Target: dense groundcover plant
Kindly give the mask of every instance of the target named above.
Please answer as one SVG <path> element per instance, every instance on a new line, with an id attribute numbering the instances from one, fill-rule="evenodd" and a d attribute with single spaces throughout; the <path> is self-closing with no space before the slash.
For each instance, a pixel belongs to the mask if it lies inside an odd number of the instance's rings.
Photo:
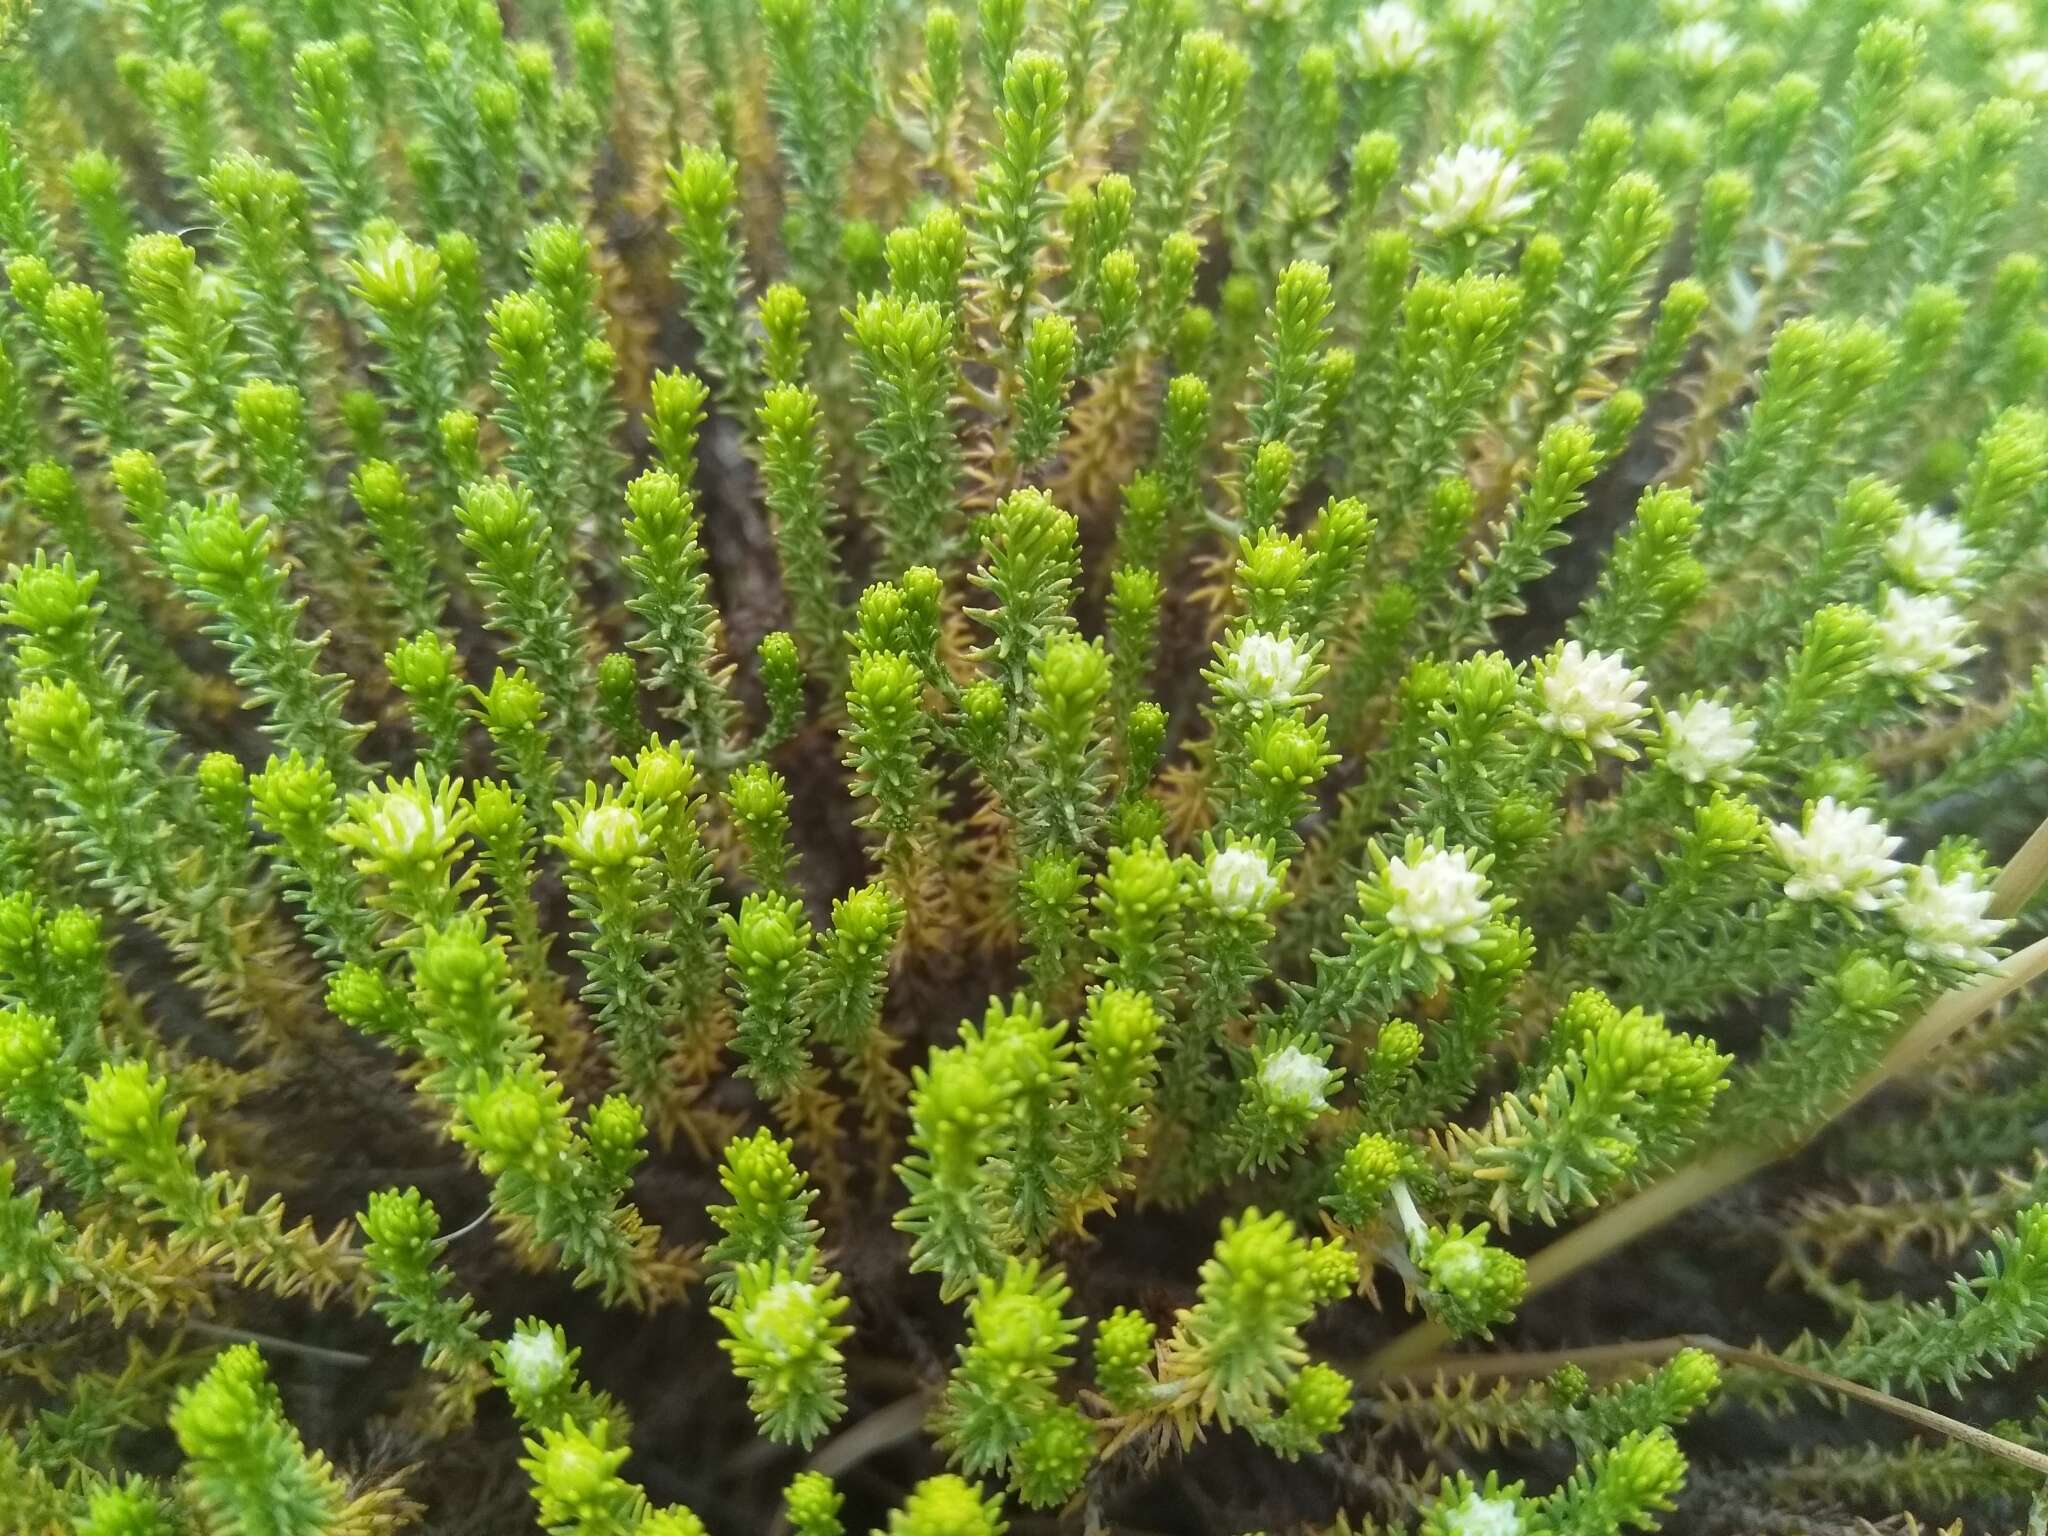
<path id="1" fill-rule="evenodd" d="M 1321 1531 L 1497 1536 L 2048 1529 L 2048 1419 L 2028 1374 L 2048 1338 L 2048 937 L 2048 669 L 2048 268 L 2048 6 L 2016 0 L 253 0 L 13 0 L 0 68 L 0 1529 L 128 1536 L 517 1531 L 629 1536 Z"/>

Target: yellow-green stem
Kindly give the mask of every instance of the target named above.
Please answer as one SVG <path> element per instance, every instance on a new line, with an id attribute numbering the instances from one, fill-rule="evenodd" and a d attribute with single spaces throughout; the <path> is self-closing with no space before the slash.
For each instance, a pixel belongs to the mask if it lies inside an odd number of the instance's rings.
<path id="1" fill-rule="evenodd" d="M 1684 1210 L 1734 1185 L 1797 1150 L 1805 1141 L 1767 1148 L 1740 1146 L 1715 1151 L 1628 1199 L 1539 1251 L 1529 1262 L 1527 1294 L 1535 1294 L 1669 1222 Z M 1885 1084 L 1920 1064 L 1965 1025 L 2021 987 L 2048 972 L 2048 938 L 2008 957 L 1999 967 L 1971 985 L 1947 992 L 1896 1042 L 1883 1061 L 1862 1078 L 1815 1130 L 1814 1135 Z M 1427 1320 L 1400 1335 L 1367 1362 L 1367 1374 L 1380 1374 L 1436 1355 L 1451 1338 L 1439 1323 Z M 2004 899 L 2023 904 L 2033 889 L 2004 891 Z"/>
<path id="2" fill-rule="evenodd" d="M 1592 1367 L 1661 1362 L 1687 1348 L 1705 1351 L 1723 1362 L 1787 1376 L 1827 1392 L 1849 1398 L 2041 1475 L 2048 1475 L 2048 1455 L 1922 1406 L 1839 1376 L 1776 1356 L 1766 1351 L 1733 1346 L 1709 1335 L 1689 1334 L 1563 1351 L 1519 1353 L 1457 1361 L 1457 1373 L 1466 1376 L 1515 1379 L 1544 1378 L 1566 1363 Z M 1427 1371 L 1368 1365 L 1364 1373 L 1369 1379 L 1391 1377 L 1407 1379 L 1441 1374 L 1443 1367 L 1432 1363 Z"/>

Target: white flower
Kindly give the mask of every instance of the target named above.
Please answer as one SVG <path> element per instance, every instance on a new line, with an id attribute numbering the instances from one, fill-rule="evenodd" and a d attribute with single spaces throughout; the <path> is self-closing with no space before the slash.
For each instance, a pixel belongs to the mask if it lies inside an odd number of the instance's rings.
<path id="1" fill-rule="evenodd" d="M 2002 87 L 2014 96 L 2035 101 L 2048 100 L 2048 50 L 2029 50 L 2005 57 L 1998 66 L 1998 74 Z"/>
<path id="2" fill-rule="evenodd" d="M 503 1346 L 502 1361 L 506 1375 L 522 1393 L 538 1394 L 546 1391 L 561 1380 L 567 1365 L 567 1357 L 560 1340 L 550 1327 L 516 1329 Z"/>
<path id="3" fill-rule="evenodd" d="M 1679 69 L 1690 76 L 1705 77 L 1717 73 L 1732 60 L 1737 50 L 1737 41 L 1725 26 L 1709 17 L 1686 23 L 1671 34 L 1666 44 L 1668 54 Z"/>
<path id="4" fill-rule="evenodd" d="M 809 1347 L 815 1339 L 820 1319 L 816 1285 L 792 1279 L 779 1281 L 769 1286 L 753 1301 L 744 1314 L 743 1327 L 752 1342 L 777 1357 L 787 1358 Z"/>
<path id="5" fill-rule="evenodd" d="M 1428 1267 L 1431 1278 L 1444 1288 L 1460 1285 L 1480 1278 L 1485 1270 L 1484 1250 L 1480 1244 L 1467 1237 L 1443 1242 L 1437 1246 L 1430 1258 Z"/>
<path id="6" fill-rule="evenodd" d="M 1466 144 L 1437 153 L 1408 187 L 1406 195 L 1415 207 L 1420 224 L 1433 235 L 1486 234 L 1497 230 L 1528 210 L 1532 199 L 1522 191 L 1520 165 L 1497 146 Z"/>
<path id="7" fill-rule="evenodd" d="M 1890 857 L 1904 839 L 1889 834 L 1886 825 L 1865 808 L 1841 806 L 1830 796 L 1808 805 L 1801 827 L 1774 823 L 1770 833 L 1790 872 L 1784 892 L 1792 901 L 1830 900 L 1865 911 L 1874 910 L 1896 893 L 1901 863 Z"/>
<path id="8" fill-rule="evenodd" d="M 238 301 L 234 287 L 225 273 L 218 270 L 205 270 L 198 275 L 199 288 L 203 301 L 209 305 L 231 306 Z"/>
<path id="9" fill-rule="evenodd" d="M 1957 521 L 1930 509 L 1909 512 L 1881 548 L 1885 564 L 1898 579 L 1921 591 L 1951 591 L 1966 587 L 1974 555 Z"/>
<path id="10" fill-rule="evenodd" d="M 411 784 L 401 784 L 377 795 L 364 824 L 378 854 L 386 859 L 409 861 L 431 857 L 447 836 L 452 826 L 447 806 L 430 792 Z"/>
<path id="11" fill-rule="evenodd" d="M 2024 40 L 2027 28 L 2026 20 L 2018 7 L 2007 0 L 1986 0 L 1971 9 L 1965 20 L 1965 25 L 1979 45 L 1991 49 L 2007 48 Z"/>
<path id="12" fill-rule="evenodd" d="M 1272 635 L 1255 631 L 1239 636 L 1226 660 L 1226 677 L 1231 688 L 1244 700 L 1257 704 L 1280 703 L 1294 699 L 1306 682 L 1311 660 L 1310 650 L 1290 635 Z"/>
<path id="13" fill-rule="evenodd" d="M 1388 896 L 1386 919 L 1390 928 L 1426 954 L 1442 954 L 1447 947 L 1473 945 L 1481 936 L 1481 926 L 1491 915 L 1484 874 L 1471 868 L 1464 848 L 1423 850 L 1411 865 L 1405 857 L 1391 858 L 1380 877 Z"/>
<path id="14" fill-rule="evenodd" d="M 1234 916 L 1262 913 L 1270 906 L 1278 890 L 1279 882 L 1267 858 L 1255 847 L 1240 845 L 1217 850 L 1209 859 L 1206 884 L 1212 901 L 1219 910 Z"/>
<path id="15" fill-rule="evenodd" d="M 1326 1090 L 1334 1073 L 1322 1062 L 1297 1046 L 1289 1045 L 1264 1059 L 1259 1071 L 1259 1083 L 1266 1097 L 1276 1102 L 1310 1110 L 1320 1110 L 1327 1107 Z"/>
<path id="16" fill-rule="evenodd" d="M 379 811 L 377 825 L 399 846 L 410 846 L 439 828 L 443 823 L 439 806 L 432 801 L 402 792 L 387 795 Z"/>
<path id="17" fill-rule="evenodd" d="M 1909 869 L 1903 888 L 1891 910 L 1908 938 L 1907 953 L 1915 958 L 1943 960 L 1955 965 L 1977 969 L 1989 968 L 1997 958 L 1988 946 L 2009 926 L 2006 921 L 1985 916 L 1993 892 L 1980 886 L 1975 874 L 1967 871 L 1945 881 L 1930 862 Z"/>
<path id="18" fill-rule="evenodd" d="M 584 811 L 576 824 L 569 851 L 578 862 L 604 868 L 617 868 L 627 864 L 644 853 L 646 840 L 640 816 L 631 806 L 614 803 L 592 805 Z"/>
<path id="19" fill-rule="evenodd" d="M 1440 1512 L 1439 1519 L 1446 1536 L 1522 1536 L 1526 1526 L 1512 1498 L 1482 1496 L 1476 1489 L 1453 1509 Z"/>
<path id="20" fill-rule="evenodd" d="M 1648 710 L 1639 698 L 1647 686 L 1618 653 L 1587 651 L 1575 640 L 1567 643 L 1538 667 L 1538 724 L 1553 735 L 1582 742 L 1593 749 L 1633 757 L 1625 741 Z"/>
<path id="21" fill-rule="evenodd" d="M 1702 698 L 1679 711 L 1664 715 L 1663 759 L 1665 766 L 1690 783 L 1729 783 L 1755 747 L 1755 724 L 1720 702 Z"/>
<path id="22" fill-rule="evenodd" d="M 400 234 L 364 251 L 357 269 L 361 285 L 375 307 L 414 311 L 431 304 L 441 291 L 439 257 Z"/>
<path id="23" fill-rule="evenodd" d="M 1876 628 L 1877 652 L 1874 663 L 1878 670 L 1908 679 L 1927 689 L 1941 691 L 1953 686 L 1950 670 L 1967 662 L 1977 651 L 1967 643 L 1968 623 L 1948 597 L 1938 594 L 1911 594 L 1897 587 L 1886 589 Z"/>
<path id="24" fill-rule="evenodd" d="M 1803 18 L 1809 7 L 1809 0 L 1760 0 L 1758 11 L 1770 21 L 1781 26 L 1792 24 Z"/>
<path id="25" fill-rule="evenodd" d="M 1432 58 L 1427 25 L 1410 7 L 1397 0 L 1387 0 L 1362 12 L 1354 41 L 1360 72 L 1368 78 L 1385 79 L 1413 73 L 1425 66 Z"/>

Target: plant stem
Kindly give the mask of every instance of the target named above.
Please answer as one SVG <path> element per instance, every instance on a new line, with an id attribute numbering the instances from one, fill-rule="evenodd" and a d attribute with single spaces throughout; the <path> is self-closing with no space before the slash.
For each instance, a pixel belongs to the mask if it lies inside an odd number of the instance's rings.
<path id="1" fill-rule="evenodd" d="M 1994 885 L 1989 911 L 1999 917 L 2014 917 L 2022 910 L 2048 877 L 2048 819 L 2043 820 L 2001 871 Z"/>
<path id="2" fill-rule="evenodd" d="M 1446 1365 L 1454 1364 L 1460 1374 L 1477 1377 L 1518 1379 L 1543 1378 L 1567 1363 L 1586 1366 L 1660 1362 L 1687 1348 L 1702 1350 L 1727 1363 L 1785 1375 L 1831 1393 L 1847 1397 L 2021 1467 L 2037 1475 L 2048 1474 L 2048 1455 L 1931 1409 L 1850 1380 L 1778 1357 L 1767 1351 L 1733 1346 L 1707 1334 L 1687 1334 L 1553 1352 L 1532 1352 L 1458 1359 L 1454 1362 L 1423 1362 L 1412 1368 L 1382 1364 L 1379 1356 L 1366 1364 L 1360 1374 L 1365 1380 L 1443 1375 Z"/>
<path id="3" fill-rule="evenodd" d="M 1686 1209 L 1732 1186 L 1798 1150 L 1805 1142 L 1767 1148 L 1740 1146 L 1714 1152 L 1626 1200 L 1539 1251 L 1528 1263 L 1528 1295 L 1534 1295 L 1669 1222 Z M 2048 937 L 2012 955 L 1972 985 L 1952 990 L 1936 1001 L 1894 1045 L 1882 1063 L 1859 1081 L 1815 1130 L 1826 1127 L 1886 1083 L 1919 1065 L 1968 1023 L 2048 970 Z M 1370 1359 L 1366 1369 L 1372 1375 L 1435 1356 L 1450 1339 L 1446 1330 L 1431 1320 L 1405 1331 Z M 2004 894 L 2021 903 L 2032 893 L 2028 891 Z"/>

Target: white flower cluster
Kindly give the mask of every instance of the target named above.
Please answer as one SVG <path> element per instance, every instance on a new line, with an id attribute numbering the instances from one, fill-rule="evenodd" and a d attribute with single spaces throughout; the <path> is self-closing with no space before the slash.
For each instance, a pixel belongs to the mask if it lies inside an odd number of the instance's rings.
<path id="1" fill-rule="evenodd" d="M 1732 782 L 1755 748 L 1755 724 L 1723 703 L 1704 698 L 1663 716 L 1662 760 L 1666 768 L 1693 784 Z"/>
<path id="2" fill-rule="evenodd" d="M 1577 641 L 1568 642 L 1537 667 L 1538 724 L 1550 734 L 1582 743 L 1593 750 L 1631 758 L 1634 754 L 1625 741 L 1649 708 L 1639 700 L 1647 685 L 1617 653 L 1586 651 Z"/>
<path id="3" fill-rule="evenodd" d="M 1910 681 L 1916 688 L 1935 692 L 1948 691 L 1955 683 L 1952 672 L 1976 654 L 1976 648 L 1968 643 L 1969 624 L 1947 596 L 1937 593 L 1915 594 L 1894 586 L 1884 592 L 1876 626 L 1877 652 L 1874 662 L 1876 669 Z"/>
<path id="4" fill-rule="evenodd" d="M 1839 805 L 1830 795 L 1808 805 L 1799 827 L 1779 823 L 1770 828 L 1772 837 L 1789 873 L 1784 892 L 1793 901 L 1830 901 L 1862 911 L 1876 910 L 1898 891 L 1901 862 L 1891 857 L 1904 839 L 1890 834 L 1885 824 L 1865 808 Z"/>
<path id="5" fill-rule="evenodd" d="M 1974 555 L 1957 521 L 1929 508 L 1909 513 L 1881 547 L 1885 565 L 1898 580 L 1921 592 L 1951 592 L 1967 588 Z"/>
<path id="6" fill-rule="evenodd" d="M 570 856 L 578 862 L 601 868 L 621 867 L 642 856 L 646 848 L 646 837 L 640 815 L 631 806 L 608 803 L 591 806 L 585 810 L 577 822 L 567 847 Z"/>
<path id="7" fill-rule="evenodd" d="M 1485 874 L 1472 868 L 1466 850 L 1432 848 L 1421 852 L 1411 863 L 1407 857 L 1392 857 L 1380 877 L 1388 897 L 1386 918 L 1389 928 L 1425 954 L 1440 955 L 1448 948 L 1470 946 L 1480 939 L 1483 925 L 1491 915 Z"/>
<path id="8" fill-rule="evenodd" d="M 362 286 L 380 302 L 413 311 L 431 303 L 440 291 L 440 265 L 438 256 L 402 235 L 396 235 L 365 250 L 359 264 Z"/>
<path id="9" fill-rule="evenodd" d="M 2009 0 L 1985 0 L 1981 4 L 1971 7 L 1964 19 L 1966 28 L 1980 45 L 1992 49 L 2007 49 L 2025 40 L 2028 28 L 2026 19 L 2020 8 Z"/>
<path id="10" fill-rule="evenodd" d="M 1468 143 L 1437 153 L 1405 191 L 1423 228 L 1436 236 L 1487 235 L 1497 231 L 1530 209 L 1533 200 L 1521 189 L 1522 173 L 1519 163 L 1498 146 Z"/>
<path id="11" fill-rule="evenodd" d="M 502 1347 L 502 1364 L 506 1377 L 521 1392 L 534 1395 L 547 1391 L 561 1380 L 568 1364 L 562 1344 L 552 1328 L 544 1326 L 517 1328 Z"/>
<path id="12" fill-rule="evenodd" d="M 448 806 L 420 784 L 403 781 L 375 796 L 374 807 L 364 823 L 379 856 L 407 863 L 431 856 L 454 829 Z"/>
<path id="13" fill-rule="evenodd" d="M 801 1280 L 783 1279 L 765 1288 L 746 1311 L 741 1323 L 751 1342 L 776 1358 L 787 1359 L 807 1349 L 815 1339 L 821 1317 L 817 1286 Z"/>
<path id="14" fill-rule="evenodd" d="M 1387 0 L 1363 11 L 1353 41 L 1360 74 L 1369 79 L 1387 80 L 1417 73 L 1433 60 L 1428 26 L 1418 14 L 1400 0 Z"/>
<path id="15" fill-rule="evenodd" d="M 1961 967 L 1981 970 L 1995 964 L 1996 956 L 1990 947 L 2009 925 L 2006 921 L 1985 916 L 1993 893 L 1981 884 L 1974 872 L 1965 871 L 1945 880 L 1930 860 L 1910 869 L 1891 912 L 1907 939 L 1907 953 L 1915 958 L 1939 960 Z"/>
<path id="16" fill-rule="evenodd" d="M 1525 1522 L 1514 1499 L 1506 1497 L 1485 1497 L 1475 1489 L 1455 1508 L 1438 1512 L 1438 1519 L 1445 1536 L 1524 1536 Z"/>
<path id="17" fill-rule="evenodd" d="M 1269 909 L 1279 891 L 1279 881 L 1268 859 L 1256 848 L 1244 844 L 1215 850 L 1210 857 L 1206 873 L 1208 893 L 1217 910 L 1232 916 L 1245 916 L 1262 913 Z"/>
<path id="18" fill-rule="evenodd" d="M 1718 21 L 1708 18 L 1687 22 L 1671 34 L 1665 45 L 1667 54 L 1676 69 L 1693 79 L 1706 79 L 1721 72 L 1734 59 L 1738 46 L 1736 38 Z"/>
<path id="19" fill-rule="evenodd" d="M 1298 1046 L 1290 1044 L 1266 1057 L 1260 1066 L 1258 1078 L 1261 1091 L 1269 1101 L 1302 1109 L 1319 1110 L 1327 1107 L 1327 1091 L 1335 1073 L 1321 1061 Z"/>
<path id="20" fill-rule="evenodd" d="M 2048 101 L 2048 50 L 2031 49 L 2007 56 L 1996 66 L 2001 87 L 2016 97 L 2035 102 Z"/>
<path id="21" fill-rule="evenodd" d="M 1225 659 L 1225 681 L 1230 691 L 1243 701 L 1260 706 L 1284 704 L 1297 700 L 1307 682 L 1312 659 L 1311 649 L 1290 635 L 1250 631 L 1238 637 Z"/>

